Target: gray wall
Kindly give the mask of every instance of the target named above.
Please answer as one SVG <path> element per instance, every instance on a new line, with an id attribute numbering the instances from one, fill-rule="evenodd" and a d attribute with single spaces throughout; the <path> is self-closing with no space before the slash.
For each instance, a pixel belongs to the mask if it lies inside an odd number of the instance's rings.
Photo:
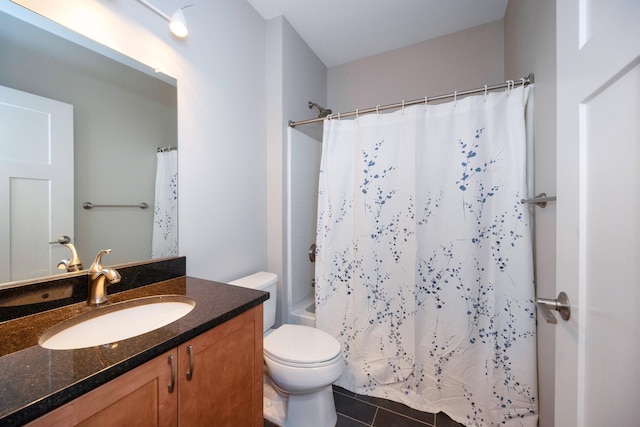
<path id="1" fill-rule="evenodd" d="M 503 24 L 501 20 L 413 45 L 330 68 L 328 74 L 328 104 L 334 113 L 350 111 L 424 97 L 438 95 L 505 81 L 504 70 Z"/>
<path id="2" fill-rule="evenodd" d="M 287 296 L 291 286 L 298 286 L 299 282 L 291 283 L 291 266 L 288 261 L 287 253 L 288 249 L 287 210 L 288 196 L 286 185 L 287 179 L 287 128 L 289 120 L 300 120 L 314 117 L 314 112 L 308 109 L 308 101 L 313 101 L 326 106 L 327 80 L 327 69 L 287 21 L 280 16 L 267 22 L 267 100 L 267 113 L 268 133 L 267 144 L 268 222 L 268 269 L 279 275 L 277 323 L 287 320 Z M 301 200 L 291 200 L 296 210 L 305 202 Z M 322 130 L 313 125 L 305 131 Z"/>
<path id="3" fill-rule="evenodd" d="M 556 37 L 555 0 L 510 0 L 504 20 L 505 46 L 505 74 L 517 76 L 535 72 L 534 142 L 535 182 L 535 194 L 543 192 L 549 195 L 555 195 L 556 181 Z M 556 292 L 555 276 L 556 218 L 556 203 L 549 203 L 546 208 L 535 208 L 536 282 L 538 297 L 555 298 Z M 546 323 L 541 318 L 538 323 L 538 359 L 540 427 L 554 427 L 555 335 L 554 326 Z"/>

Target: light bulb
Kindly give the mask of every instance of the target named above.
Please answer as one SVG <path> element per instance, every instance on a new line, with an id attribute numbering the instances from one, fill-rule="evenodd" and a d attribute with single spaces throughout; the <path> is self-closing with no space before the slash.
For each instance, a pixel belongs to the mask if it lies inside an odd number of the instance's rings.
<path id="1" fill-rule="evenodd" d="M 188 33 L 188 29 L 186 23 L 186 19 L 184 14 L 183 9 L 177 9 L 171 17 L 169 26 L 171 31 L 176 37 L 183 38 L 187 37 Z"/>

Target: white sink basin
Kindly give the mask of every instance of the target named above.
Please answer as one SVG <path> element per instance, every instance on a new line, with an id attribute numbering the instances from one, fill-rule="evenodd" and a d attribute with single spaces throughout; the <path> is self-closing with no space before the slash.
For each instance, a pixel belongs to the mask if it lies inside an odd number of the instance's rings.
<path id="1" fill-rule="evenodd" d="M 112 343 L 143 334 L 162 327 L 181 318 L 190 312 L 195 307 L 195 301 L 185 296 L 173 295 L 164 295 L 136 299 L 105 306 L 64 321 L 50 329 L 40 337 L 39 344 L 46 349 L 64 350 L 77 349 Z"/>

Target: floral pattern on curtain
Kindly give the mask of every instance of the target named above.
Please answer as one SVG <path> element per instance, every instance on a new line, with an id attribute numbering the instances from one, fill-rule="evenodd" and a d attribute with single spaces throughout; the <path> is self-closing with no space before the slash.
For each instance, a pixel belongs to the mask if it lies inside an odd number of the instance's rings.
<path id="1" fill-rule="evenodd" d="M 529 211 L 520 201 L 526 194 L 526 159 L 525 106 L 529 89 L 520 88 L 506 92 L 466 98 L 442 105 L 414 106 L 388 114 L 366 115 L 353 120 L 325 120 L 319 194 L 316 270 L 316 326 L 340 340 L 347 369 L 337 384 L 353 392 L 390 399 L 422 411 L 443 412 L 468 426 L 537 426 L 537 389 L 533 269 Z"/>
<path id="2" fill-rule="evenodd" d="M 154 214 L 152 240 L 152 258 L 154 259 L 178 255 L 178 242 L 177 203 L 178 199 L 177 192 L 177 180 L 178 176 L 177 169 L 177 150 L 163 151 L 157 152 L 157 161 Z"/>

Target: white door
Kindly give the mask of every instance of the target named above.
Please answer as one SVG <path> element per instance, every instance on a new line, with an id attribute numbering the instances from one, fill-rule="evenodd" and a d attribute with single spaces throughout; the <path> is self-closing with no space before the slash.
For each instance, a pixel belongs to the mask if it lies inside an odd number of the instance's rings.
<path id="1" fill-rule="evenodd" d="M 73 164 L 73 109 L 71 105 L 5 87 L 0 86 L 0 282 L 14 281 L 55 274 L 58 261 L 70 257 L 70 252 L 62 246 L 48 244 L 62 235 L 73 236 Z"/>
<path id="2" fill-rule="evenodd" d="M 557 178 L 557 290 L 566 292 L 571 302 L 571 318 L 565 322 L 559 320 L 556 331 L 556 349 L 555 426 L 560 427 L 583 426 L 613 426 L 628 427 L 640 425 L 640 401 L 637 390 L 640 376 L 640 0 L 557 0 L 558 165 Z"/>

